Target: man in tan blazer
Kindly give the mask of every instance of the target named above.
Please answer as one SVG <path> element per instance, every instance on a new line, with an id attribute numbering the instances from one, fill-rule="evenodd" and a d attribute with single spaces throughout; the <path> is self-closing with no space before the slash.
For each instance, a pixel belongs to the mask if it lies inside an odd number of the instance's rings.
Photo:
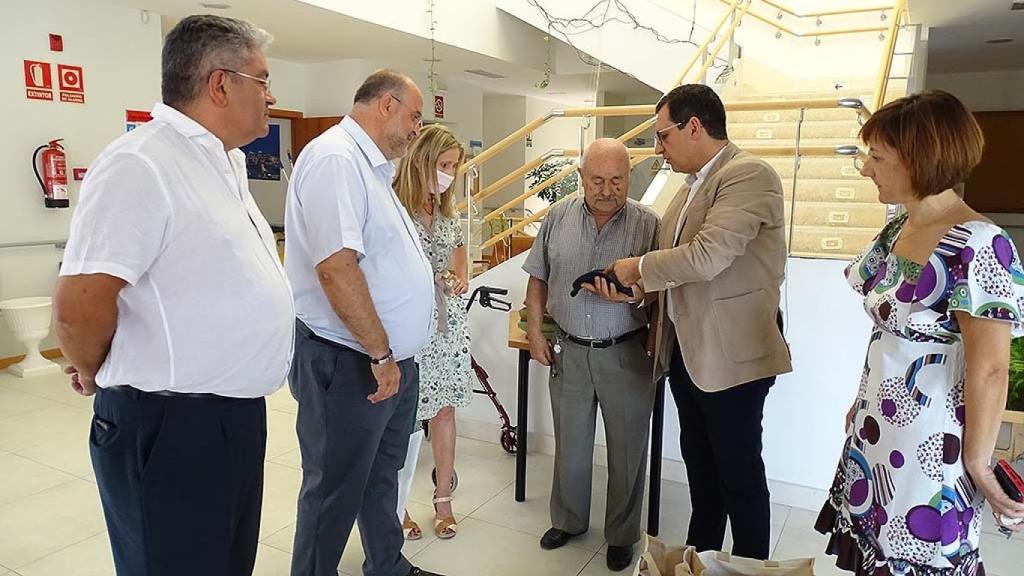
<path id="1" fill-rule="evenodd" d="M 681 449 L 687 471 L 692 507 L 687 542 L 701 550 L 721 550 L 728 518 L 731 522 L 735 555 L 761 559 L 769 557 L 769 495 L 762 457 L 761 425 L 765 398 L 777 375 L 791 372 L 790 353 L 782 334 L 779 304 L 786 259 L 783 193 L 780 178 L 768 164 L 730 143 L 727 136 L 725 108 L 716 94 L 706 85 L 683 85 L 666 94 L 657 105 L 656 148 L 675 172 L 688 173 L 687 184 L 670 203 L 662 221 L 658 249 L 640 258 L 619 259 L 610 268 L 625 285 L 639 284 L 652 300 L 656 292 L 659 314 L 655 369 L 657 378 L 667 373 L 679 414 Z M 607 285 L 602 286 L 605 295 L 626 300 L 628 296 L 609 294 Z"/>

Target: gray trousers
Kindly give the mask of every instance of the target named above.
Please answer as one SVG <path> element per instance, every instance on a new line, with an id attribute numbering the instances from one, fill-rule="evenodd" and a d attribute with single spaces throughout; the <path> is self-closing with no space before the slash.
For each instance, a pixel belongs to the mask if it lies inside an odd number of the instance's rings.
<path id="1" fill-rule="evenodd" d="M 603 349 L 592 349 L 563 339 L 560 353 L 556 354 L 549 384 L 556 440 L 556 453 L 550 507 L 552 526 L 575 535 L 586 531 L 590 524 L 593 459 L 597 408 L 600 407 L 606 433 L 609 476 L 605 522 L 605 538 L 610 546 L 629 546 L 641 538 L 641 516 L 644 491 L 650 420 L 655 396 L 651 359 L 646 355 L 644 337 L 640 334 L 622 343 Z"/>
<path id="2" fill-rule="evenodd" d="M 366 355 L 351 349 L 315 340 L 309 328 L 298 321 L 294 357 L 289 380 L 290 389 L 298 404 L 297 431 L 302 459 L 303 476 L 298 502 L 298 513 L 291 576 L 336 576 L 338 566 L 354 522 L 358 520 L 365 560 L 362 573 L 367 576 L 406 576 L 412 567 L 401 551 L 404 541 L 402 529 L 395 513 L 398 495 L 397 472 L 404 464 L 418 396 L 418 371 L 413 359 L 398 362 L 402 375 L 398 394 L 374 406 L 366 398 L 378 388 Z"/>

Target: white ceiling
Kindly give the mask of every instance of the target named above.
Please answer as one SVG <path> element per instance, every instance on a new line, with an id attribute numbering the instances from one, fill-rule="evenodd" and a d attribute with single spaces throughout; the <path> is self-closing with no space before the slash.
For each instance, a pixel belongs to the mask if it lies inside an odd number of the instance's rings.
<path id="1" fill-rule="evenodd" d="M 106 0 L 117 5 L 146 10 L 162 15 L 165 31 L 189 14 L 211 13 L 245 19 L 265 29 L 275 37 L 267 56 L 300 63 L 309 63 L 351 59 L 364 59 L 409 72 L 426 72 L 429 66 L 430 40 L 292 0 L 216 0 L 232 6 L 226 10 L 211 10 L 200 6 L 198 0 Z M 439 76 L 460 80 L 479 86 L 487 93 L 520 94 L 577 104 L 594 96 L 593 75 L 585 73 L 553 75 L 549 87 L 544 90 L 534 87 L 543 77 L 543 70 L 493 58 L 445 44 L 438 44 L 437 51 L 440 61 L 435 68 Z M 604 68 L 600 76 L 599 90 L 625 94 L 650 94 L 650 98 L 657 97 L 645 85 L 617 71 Z M 490 79 L 466 73 L 470 69 L 481 69 L 504 75 L 505 79 Z M 557 57 L 575 57 L 567 46 L 556 51 Z"/>
<path id="2" fill-rule="evenodd" d="M 928 71 L 934 73 L 971 72 L 1024 69 L 1024 11 L 1010 11 L 1011 0 L 910 0 L 909 7 L 910 21 L 930 27 L 929 38 Z M 1000 37 L 1013 38 L 1014 42 L 997 45 L 985 44 L 986 40 Z"/>

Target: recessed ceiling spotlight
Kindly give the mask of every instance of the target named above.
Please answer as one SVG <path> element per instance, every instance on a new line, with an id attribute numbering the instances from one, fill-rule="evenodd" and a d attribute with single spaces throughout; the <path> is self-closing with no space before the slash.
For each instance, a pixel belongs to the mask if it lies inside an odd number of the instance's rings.
<path id="1" fill-rule="evenodd" d="M 226 10 L 231 8 L 230 4 L 225 3 L 213 2 L 200 2 L 199 5 L 201 7 L 214 10 Z"/>
<path id="2" fill-rule="evenodd" d="M 995 38 L 987 40 L 986 41 L 987 44 L 1005 44 L 1009 43 L 1014 42 L 1014 38 L 1008 38 L 1002 37 L 1004 38 Z"/>

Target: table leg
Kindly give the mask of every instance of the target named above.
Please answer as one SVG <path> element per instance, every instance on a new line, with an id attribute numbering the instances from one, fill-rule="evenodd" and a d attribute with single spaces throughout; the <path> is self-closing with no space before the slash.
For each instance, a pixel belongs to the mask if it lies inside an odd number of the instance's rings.
<path id="1" fill-rule="evenodd" d="M 530 354 L 529 350 L 520 350 L 518 368 L 518 388 L 516 436 L 517 440 L 515 484 L 515 501 L 520 502 L 525 501 L 526 483 L 526 478 L 528 419 L 528 395 Z"/>
<path id="2" fill-rule="evenodd" d="M 660 525 L 660 507 L 664 418 L 665 396 L 665 378 L 660 378 L 656 386 L 656 393 L 652 417 L 650 460 L 649 499 L 648 512 L 648 525 L 647 532 L 653 536 L 658 536 Z"/>

